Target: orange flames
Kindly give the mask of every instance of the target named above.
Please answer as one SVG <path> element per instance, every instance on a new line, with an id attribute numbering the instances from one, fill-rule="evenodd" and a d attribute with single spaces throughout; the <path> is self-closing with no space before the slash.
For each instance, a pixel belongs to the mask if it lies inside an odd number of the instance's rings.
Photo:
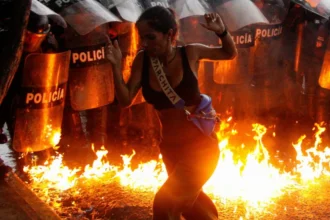
<path id="1" fill-rule="evenodd" d="M 330 151 L 328 147 L 323 150 L 318 149 L 322 142 L 320 135 L 326 130 L 321 126 L 316 124 L 315 142 L 314 146 L 303 152 L 302 145 L 305 135 L 298 140 L 298 143 L 293 145 L 297 153 L 296 162 L 296 167 L 290 172 L 281 171 L 270 163 L 270 156 L 263 143 L 262 139 L 268 130 L 265 126 L 258 124 L 253 124 L 252 129 L 255 134 L 253 138 L 256 145 L 252 148 L 244 145 L 237 147 L 243 151 L 249 150 L 246 156 L 234 154 L 234 146 L 231 146 L 229 138 L 238 134 L 237 130 L 231 128 L 229 119 L 221 124 L 218 136 L 220 140 L 219 145 L 221 152 L 220 159 L 216 170 L 210 180 L 205 184 L 204 189 L 215 201 L 243 201 L 250 207 L 260 210 L 275 199 L 281 196 L 290 189 L 302 187 L 308 181 L 317 179 L 329 175 L 329 169 Z M 25 167 L 25 171 L 31 176 L 32 181 L 31 188 L 40 188 L 40 183 L 45 188 L 50 188 L 58 190 L 60 192 L 74 187 L 78 181 L 90 180 L 101 181 L 102 177 L 106 176 L 107 180 L 114 181 L 119 182 L 122 186 L 139 191 L 149 191 L 154 193 L 163 183 L 166 180 L 167 176 L 161 156 L 156 160 L 141 164 L 136 169 L 132 169 L 131 162 L 135 152 L 131 155 L 122 155 L 123 165 L 119 167 L 110 164 L 105 158 L 108 152 L 104 149 L 96 152 L 97 158 L 92 165 L 88 165 L 83 169 L 79 168 L 71 169 L 64 165 L 62 159 L 62 154 L 42 166 Z"/>
<path id="2" fill-rule="evenodd" d="M 257 124 L 253 124 L 253 131 L 256 133 L 254 137 L 256 144 L 253 151 L 244 157 L 235 162 L 234 156 L 235 156 L 229 144 L 229 136 L 225 137 L 222 137 L 221 132 L 217 135 L 222 139 L 219 145 L 221 152 L 218 166 L 214 174 L 204 187 L 205 191 L 212 195 L 217 200 L 225 199 L 230 200 L 241 200 L 246 202 L 251 206 L 257 208 L 261 202 L 265 203 L 270 202 L 272 198 L 278 197 L 282 195 L 285 188 L 293 184 L 293 176 L 287 173 L 281 171 L 270 164 L 270 156 L 262 141 L 263 136 L 267 130 L 263 125 Z M 235 130 L 230 131 L 231 135 L 237 135 L 237 131 Z M 226 124 L 222 124 L 222 129 L 227 128 Z M 239 147 L 243 150 L 246 147 L 243 145 Z"/>
<path id="3" fill-rule="evenodd" d="M 211 178 L 204 186 L 204 190 L 217 202 L 234 201 L 240 200 L 245 202 L 248 206 L 260 211 L 275 199 L 280 197 L 289 190 L 293 188 L 298 188 L 310 181 L 314 181 L 321 177 L 329 175 L 330 149 L 327 147 L 321 150 L 322 139 L 320 137 L 325 130 L 325 128 L 319 125 L 315 125 L 315 142 L 313 146 L 306 150 L 302 148 L 306 135 L 302 136 L 293 146 L 297 154 L 295 167 L 290 171 L 284 171 L 272 165 L 270 155 L 263 143 L 263 137 L 267 132 L 267 128 L 259 124 L 252 124 L 252 130 L 254 133 L 253 140 L 255 144 L 251 146 L 244 145 L 236 146 L 230 143 L 230 138 L 237 136 L 239 132 L 232 128 L 232 117 L 226 121 L 222 121 L 218 132 L 219 144 L 219 148 L 221 152 L 217 168 Z M 69 189 L 73 189 L 77 186 L 78 182 L 83 184 L 86 181 L 105 181 L 103 180 L 118 182 L 123 186 L 138 191 L 147 191 L 154 193 L 163 184 L 167 177 L 166 171 L 160 154 L 158 160 L 153 160 L 146 163 L 141 163 L 135 170 L 131 166 L 131 161 L 135 154 L 122 156 L 123 164 L 119 166 L 112 165 L 106 158 L 108 151 L 103 148 L 96 152 L 97 158 L 91 165 L 87 165 L 83 168 L 80 167 L 71 169 L 63 163 L 63 156 L 59 155 L 46 162 L 43 166 L 37 166 L 25 167 L 25 171 L 30 175 L 32 181 L 31 188 L 42 189 L 47 199 L 48 189 L 56 190 L 60 193 Z M 138 38 L 133 24 L 132 26 L 131 44 L 130 53 L 126 58 L 124 69 L 124 78 L 126 82 L 129 77 L 131 66 L 137 50 Z M 54 135 L 53 143 L 58 143 L 59 135 Z M 200 71 L 204 72 L 205 63 L 201 63 L 200 67 Z M 272 133 L 274 138 L 276 133 Z"/>

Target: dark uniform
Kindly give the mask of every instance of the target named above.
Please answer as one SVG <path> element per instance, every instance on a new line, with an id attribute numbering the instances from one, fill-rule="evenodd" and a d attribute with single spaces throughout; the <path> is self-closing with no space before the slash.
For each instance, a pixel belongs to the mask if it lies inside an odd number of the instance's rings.
<path id="1" fill-rule="evenodd" d="M 328 101 L 330 97 L 329 91 L 318 86 L 318 81 L 320 74 L 328 40 L 328 33 L 327 24 L 325 24 L 318 18 L 314 18 L 309 19 L 307 18 L 304 25 L 303 34 L 303 41 L 302 45 L 300 66 L 299 70 L 301 75 L 305 77 L 303 90 L 305 95 L 305 100 L 307 111 L 308 118 L 315 122 L 321 122 L 323 121 L 327 123 L 329 122 L 329 105 Z"/>
<path id="2" fill-rule="evenodd" d="M 10 87 L 8 92 L 0 107 L 0 127 L 3 128 L 5 122 L 7 124 L 10 135 L 13 137 L 14 126 L 15 122 L 15 110 L 16 108 L 18 91 L 20 90 L 25 58 L 29 54 L 35 52 L 41 52 L 51 45 L 46 44 L 42 45 L 42 44 L 46 38 L 51 36 L 47 35 L 50 29 L 50 27 L 47 16 L 41 16 L 35 13 L 31 12 L 25 38 L 23 53 L 19 67 Z M 44 37 L 40 37 L 41 34 Z"/>
<path id="3" fill-rule="evenodd" d="M 56 47 L 56 41 L 54 37 L 50 32 L 50 25 L 47 16 L 41 16 L 31 11 L 27 27 L 25 34 L 24 42 L 23 53 L 20 64 L 10 87 L 7 94 L 2 103 L 0 107 L 0 117 L 1 129 L 6 122 L 11 138 L 13 138 L 15 129 L 15 123 L 16 119 L 15 115 L 18 107 L 19 101 L 19 94 L 21 90 L 21 86 L 22 82 L 25 58 L 32 53 L 53 52 Z M 23 166 L 25 166 L 32 161 L 37 161 L 38 163 L 42 163 L 49 157 L 51 153 L 51 149 L 47 149 L 47 150 L 31 153 L 27 155 L 22 158 L 17 155 L 18 160 L 17 161 L 18 170 L 22 171 Z"/>
<path id="4" fill-rule="evenodd" d="M 68 113 L 67 116 L 71 117 L 73 129 L 75 133 L 74 138 L 79 142 L 75 142 L 75 146 L 83 146 L 80 144 L 86 143 L 86 138 L 89 138 L 89 141 L 94 144 L 97 149 L 106 144 L 107 136 L 107 111 L 108 105 L 111 101 L 105 98 L 111 92 L 112 84 L 105 79 L 106 75 L 110 75 L 112 71 L 102 68 L 108 63 L 104 63 L 104 58 L 100 52 L 106 43 L 107 25 L 103 25 L 86 35 L 79 35 L 71 28 L 66 28 L 64 35 L 64 48 L 72 50 L 72 55 L 69 79 L 69 83 L 70 91 L 68 95 L 67 109 Z M 93 58 L 102 56 L 101 60 L 93 60 L 91 62 L 89 57 L 88 61 L 82 60 L 76 60 L 76 54 L 84 54 L 95 54 L 97 55 Z M 85 124 L 87 129 L 83 132 L 81 124 Z M 99 88 L 107 88 L 107 89 L 102 90 Z M 94 92 L 94 96 L 90 95 Z"/>
<path id="5" fill-rule="evenodd" d="M 254 111 L 257 117 L 264 117 L 273 116 L 274 119 L 285 112 L 286 106 L 284 92 L 285 85 L 284 83 L 288 75 L 289 70 L 285 58 L 282 56 L 284 51 L 284 42 L 281 40 L 284 39 L 282 21 L 286 14 L 285 7 L 278 5 L 271 1 L 265 1 L 265 2 L 257 4 L 270 23 L 269 25 L 256 25 L 256 43 L 253 54 L 254 54 L 253 62 L 251 70 L 253 77 L 251 84 L 253 89 L 254 97 L 259 97 L 256 101 L 255 109 Z"/>

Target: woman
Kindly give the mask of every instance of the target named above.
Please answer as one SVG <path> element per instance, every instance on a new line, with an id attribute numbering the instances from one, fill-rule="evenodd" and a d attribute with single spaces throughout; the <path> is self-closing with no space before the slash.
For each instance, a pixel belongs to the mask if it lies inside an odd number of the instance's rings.
<path id="1" fill-rule="evenodd" d="M 215 171 L 219 155 L 218 142 L 213 134 L 212 137 L 206 136 L 190 121 L 188 121 L 184 110 L 175 108 L 161 89 L 151 65 L 149 58 L 156 57 L 160 60 L 169 82 L 179 96 L 185 101 L 187 109 L 192 113 L 201 100 L 196 74 L 198 67 L 198 61 L 203 59 L 218 60 L 233 59 L 237 53 L 235 45 L 218 14 L 205 14 L 206 24 L 200 25 L 220 36 L 223 47 L 212 47 L 199 44 L 189 45 L 182 47 L 174 46 L 178 28 L 173 10 L 158 6 L 148 9 L 141 15 L 136 24 L 144 49 L 137 54 L 132 66 L 132 72 L 129 82 L 125 84 L 121 75 L 122 68 L 121 63 L 122 55 L 117 41 L 109 42 L 107 49 L 107 57 L 113 65 L 113 71 L 115 83 L 116 96 L 120 104 L 125 107 L 129 106 L 141 87 L 146 101 L 154 106 L 158 112 L 159 117 L 162 124 L 162 141 L 159 147 L 168 173 L 168 179 L 155 195 L 153 207 L 153 219 L 180 219 L 182 215 L 186 220 L 193 219 L 203 220 L 210 219 L 217 219 L 217 211 L 212 201 L 202 191 L 202 187 Z"/>

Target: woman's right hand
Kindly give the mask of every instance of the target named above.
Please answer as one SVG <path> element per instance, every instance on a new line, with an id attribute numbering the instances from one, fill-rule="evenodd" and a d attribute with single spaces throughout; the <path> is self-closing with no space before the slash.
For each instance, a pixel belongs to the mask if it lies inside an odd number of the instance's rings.
<path id="1" fill-rule="evenodd" d="M 106 58 L 111 62 L 114 67 L 118 65 L 119 66 L 121 65 L 122 57 L 122 53 L 121 51 L 117 40 L 113 41 L 115 42 L 113 44 L 109 38 L 108 43 L 105 49 L 106 49 Z"/>

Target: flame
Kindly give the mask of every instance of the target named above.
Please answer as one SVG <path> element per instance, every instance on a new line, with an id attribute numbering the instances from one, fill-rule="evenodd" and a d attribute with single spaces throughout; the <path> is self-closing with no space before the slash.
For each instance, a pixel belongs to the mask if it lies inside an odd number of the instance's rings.
<path id="1" fill-rule="evenodd" d="M 298 163 L 294 171 L 299 174 L 301 179 L 305 181 L 309 181 L 314 180 L 321 177 L 322 175 L 329 176 L 330 150 L 328 146 L 323 150 L 317 149 L 320 147 L 322 142 L 321 135 L 325 130 L 325 128 L 320 126 L 319 124 L 315 124 L 317 130 L 315 134 L 315 140 L 314 147 L 306 150 L 304 155 L 302 149 L 302 145 L 303 141 L 306 137 L 305 135 L 299 138 L 298 143 L 293 145 L 297 153 L 296 159 Z"/>
<path id="2" fill-rule="evenodd" d="M 85 166 L 84 173 L 83 172 L 82 176 L 88 179 L 93 178 L 101 177 L 105 175 L 104 174 L 113 170 L 115 168 L 108 163 L 110 162 L 104 161 L 104 160 L 108 152 L 104 147 L 101 147 L 101 150 L 97 151 L 96 154 L 97 155 L 97 159 L 94 161 L 92 166 L 88 165 Z M 93 151 L 95 152 L 94 150 L 94 146 L 92 146 Z"/>
<path id="3" fill-rule="evenodd" d="M 80 168 L 71 169 L 63 164 L 63 155 L 59 155 L 53 158 L 52 162 L 46 161 L 44 165 L 40 166 L 34 166 L 30 167 L 28 166 L 24 167 L 24 172 L 28 172 L 33 182 L 40 183 L 47 182 L 49 188 L 54 188 L 60 190 L 66 190 L 73 187 L 76 183 L 77 179 L 78 179 L 76 175 Z"/>
<path id="4" fill-rule="evenodd" d="M 159 156 L 159 161 L 153 160 L 143 164 L 139 164 L 138 168 L 134 170 L 131 169 L 131 160 L 135 154 L 135 151 L 133 151 L 133 154 L 129 156 L 127 155 L 122 155 L 123 163 L 124 161 L 123 169 L 117 172 L 116 177 L 119 178 L 120 183 L 124 186 L 127 186 L 134 189 L 146 190 L 147 189 L 156 192 L 159 187 L 164 183 L 167 178 L 166 170 L 164 164 L 160 161 L 162 161 L 162 155 Z"/>
<path id="5" fill-rule="evenodd" d="M 247 146 L 243 144 L 237 147 L 230 144 L 230 138 L 236 136 L 238 132 L 231 123 L 233 123 L 232 118 L 228 118 L 227 120 L 223 120 L 218 133 L 220 154 L 218 165 L 213 175 L 205 185 L 204 190 L 211 196 L 214 201 L 222 203 L 226 203 L 226 201 L 243 201 L 246 206 L 247 213 L 249 213 L 250 208 L 256 211 L 261 212 L 276 199 L 293 189 L 298 189 L 306 185 L 306 181 L 314 181 L 325 176 L 329 176 L 330 149 L 327 147 L 321 150 L 322 141 L 321 136 L 326 129 L 320 125 L 315 124 L 315 141 L 314 146 L 304 151 L 302 147 L 306 136 L 302 136 L 293 146 L 297 153 L 296 160 L 296 167 L 287 173 L 271 164 L 271 157 L 263 143 L 262 138 L 267 132 L 267 128 L 260 124 L 252 124 L 254 146 Z M 43 166 L 38 166 L 26 167 L 25 171 L 31 176 L 32 182 L 30 186 L 33 188 L 38 188 L 42 182 L 44 188 L 53 188 L 61 192 L 75 187 L 78 182 L 82 183 L 87 180 L 103 181 L 102 178 L 119 183 L 123 186 L 133 190 L 143 192 L 148 191 L 154 194 L 159 187 L 163 184 L 167 177 L 166 170 L 160 154 L 159 159 L 139 164 L 137 168 L 133 169 L 131 165 L 131 161 L 135 154 L 135 150 L 131 155 L 122 155 L 123 162 L 122 166 L 117 166 L 111 165 L 107 158 L 108 151 L 103 148 L 96 152 L 97 158 L 92 165 L 87 165 L 84 169 L 78 168 L 71 169 L 64 165 L 62 159 L 62 155 L 59 155 L 50 162 L 46 162 Z M 240 152 L 239 155 L 234 152 Z"/>
<path id="6" fill-rule="evenodd" d="M 269 153 L 262 143 L 262 138 L 267 130 L 265 126 L 258 124 L 253 124 L 253 131 L 257 132 L 254 138 L 256 144 L 255 149 L 244 158 L 242 158 L 235 162 L 234 155 L 229 144 L 229 136 L 223 138 L 219 145 L 220 151 L 220 160 L 214 174 L 204 187 L 205 191 L 212 195 L 217 199 L 243 200 L 247 202 L 251 205 L 256 205 L 262 202 L 266 202 L 273 198 L 281 196 L 284 188 L 292 183 L 292 177 L 287 173 L 283 173 L 278 169 L 274 167 L 269 163 L 270 159 Z M 228 122 L 223 122 L 219 133 L 218 136 L 224 135 L 222 132 L 229 127 Z M 234 130 L 230 130 L 230 135 L 236 135 L 238 131 Z M 245 146 L 243 144 L 240 148 L 244 150 Z"/>
<path id="7" fill-rule="evenodd" d="M 51 146 L 54 147 L 59 143 L 61 136 L 61 130 L 60 128 L 56 129 L 53 129 L 52 125 L 50 124 L 48 124 L 45 128 L 45 138 L 50 141 Z"/>

